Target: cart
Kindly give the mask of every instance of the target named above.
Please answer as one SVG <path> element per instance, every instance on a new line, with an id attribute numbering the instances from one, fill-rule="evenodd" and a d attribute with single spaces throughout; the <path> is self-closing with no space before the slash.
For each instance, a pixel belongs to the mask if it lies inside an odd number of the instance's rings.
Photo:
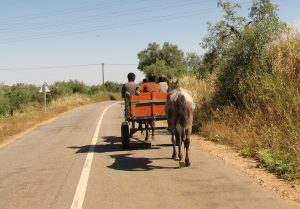
<path id="1" fill-rule="evenodd" d="M 155 127 L 155 121 L 159 121 L 166 120 L 165 108 L 167 93 L 161 92 L 153 92 L 151 93 L 142 93 L 138 96 L 130 96 L 125 99 L 125 120 L 121 126 L 121 137 L 122 141 L 123 149 L 129 149 L 130 143 L 130 139 L 134 133 L 138 131 L 145 132 L 146 136 L 145 137 L 145 141 L 148 141 L 150 129 L 152 133 L 153 138 L 155 130 L 160 129 L 165 129 L 168 127 Z"/>

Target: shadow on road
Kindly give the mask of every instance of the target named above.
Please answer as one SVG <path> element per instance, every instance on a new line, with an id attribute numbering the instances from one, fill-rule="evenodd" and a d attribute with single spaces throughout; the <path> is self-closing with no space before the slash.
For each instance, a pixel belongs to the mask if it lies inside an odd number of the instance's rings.
<path id="1" fill-rule="evenodd" d="M 160 147 L 170 147 L 174 146 L 170 143 L 171 144 L 158 144 L 155 146 Z"/>
<path id="2" fill-rule="evenodd" d="M 101 138 L 104 140 L 100 142 L 101 144 L 92 145 L 76 146 L 70 146 L 66 148 L 73 149 L 79 149 L 75 152 L 76 154 L 81 153 L 89 153 L 87 152 L 101 153 L 112 152 L 123 151 L 122 145 L 121 142 L 121 138 L 116 136 L 106 136 Z M 130 143 L 130 149 L 128 150 L 135 150 L 154 149 L 161 149 L 158 147 L 151 147 L 149 143 L 145 143 L 145 142 L 138 139 L 133 138 Z"/>
<path id="3" fill-rule="evenodd" d="M 132 154 L 126 153 L 128 154 L 124 154 L 110 155 L 115 160 L 113 164 L 110 166 L 107 167 L 118 170 L 129 171 L 150 171 L 156 169 L 176 169 L 179 167 L 171 167 L 159 166 L 151 165 L 154 161 L 170 159 L 171 158 L 149 158 L 135 157 L 131 157 Z"/>
<path id="4" fill-rule="evenodd" d="M 151 165 L 154 161 L 161 160 L 167 160 L 165 159 L 171 160 L 171 158 L 155 158 L 133 157 L 129 152 L 125 154 L 119 154 L 111 155 L 109 156 L 115 160 L 112 165 L 107 167 L 118 170 L 131 171 L 148 171 L 156 169 L 176 169 L 179 167 L 167 167 Z M 73 149 L 77 149 L 76 154 L 92 152 L 97 153 L 105 153 L 123 151 L 120 137 L 114 136 L 106 136 L 101 138 L 104 140 L 100 144 L 94 145 L 74 146 L 70 146 L 66 148 Z M 130 147 L 129 151 L 132 150 L 144 150 L 161 149 L 160 147 L 168 146 L 163 144 L 155 147 L 151 147 L 148 143 L 143 142 L 137 139 L 133 139 L 130 143 Z"/>

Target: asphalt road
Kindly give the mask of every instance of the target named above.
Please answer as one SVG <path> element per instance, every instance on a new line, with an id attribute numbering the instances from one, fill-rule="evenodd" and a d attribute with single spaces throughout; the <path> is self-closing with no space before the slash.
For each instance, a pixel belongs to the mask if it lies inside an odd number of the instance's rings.
<path id="1" fill-rule="evenodd" d="M 293 209 L 300 208 L 300 206 L 292 203 L 281 200 L 277 194 L 258 185 L 253 179 L 226 165 L 218 158 L 207 153 L 193 142 L 191 146 L 191 167 L 185 168 L 178 168 L 178 161 L 171 160 L 172 148 L 170 144 L 170 136 L 164 131 L 160 132 L 152 143 L 152 148 L 138 140 L 134 139 L 130 150 L 126 151 L 122 150 L 120 139 L 120 125 L 123 119 L 120 104 L 111 105 L 116 102 L 105 102 L 82 107 L 66 113 L 56 120 L 50 123 L 39 127 L 12 143 L 0 149 L 0 209 L 56 209 L 129 208 L 181 209 L 185 208 L 210 209 L 231 209 L 235 208 L 246 209 Z M 138 133 L 135 138 L 141 139 Z"/>

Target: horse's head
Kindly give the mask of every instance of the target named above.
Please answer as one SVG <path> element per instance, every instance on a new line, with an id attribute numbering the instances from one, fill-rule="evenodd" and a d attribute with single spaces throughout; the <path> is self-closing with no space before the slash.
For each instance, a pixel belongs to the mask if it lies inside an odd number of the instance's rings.
<path id="1" fill-rule="evenodd" d="M 173 80 L 168 80 L 168 92 L 170 92 L 178 88 L 179 88 L 179 83 L 178 79 L 171 79 Z"/>

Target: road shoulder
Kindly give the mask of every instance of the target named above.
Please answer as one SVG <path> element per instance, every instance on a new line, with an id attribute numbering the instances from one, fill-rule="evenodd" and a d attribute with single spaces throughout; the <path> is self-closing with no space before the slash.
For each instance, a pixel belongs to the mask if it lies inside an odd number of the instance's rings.
<path id="1" fill-rule="evenodd" d="M 275 191 L 279 194 L 281 198 L 290 201 L 300 204 L 300 181 L 287 181 L 278 178 L 273 174 L 260 167 L 258 162 L 253 159 L 241 157 L 234 149 L 228 146 L 215 143 L 204 139 L 198 135 L 193 135 L 192 139 L 199 144 L 201 148 L 210 153 L 218 157 L 223 160 L 226 164 L 239 170 L 251 177 L 255 179 L 258 183 L 264 187 Z"/>

